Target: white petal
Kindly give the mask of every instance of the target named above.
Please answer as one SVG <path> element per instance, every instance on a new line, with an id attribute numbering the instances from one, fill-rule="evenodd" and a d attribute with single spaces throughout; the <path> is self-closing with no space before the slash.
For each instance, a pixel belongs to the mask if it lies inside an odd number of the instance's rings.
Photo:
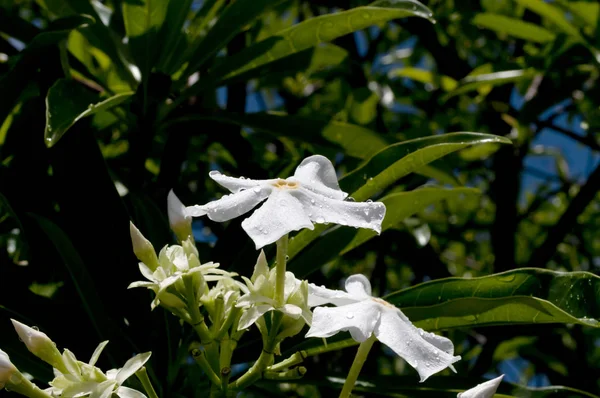
<path id="1" fill-rule="evenodd" d="M 102 342 L 101 342 L 95 350 L 91 357 L 90 362 L 89 360 L 89 365 L 95 365 L 100 355 L 109 341 L 107 340 Z"/>
<path id="2" fill-rule="evenodd" d="M 299 307 L 295 305 L 291 304 L 286 304 L 282 307 L 276 309 L 278 310 L 294 319 L 299 319 L 302 314 L 302 309 Z"/>
<path id="3" fill-rule="evenodd" d="M 173 190 L 170 190 L 167 199 L 167 204 L 168 216 L 169 222 L 172 227 L 184 223 L 188 223 L 189 215 L 185 214 L 185 207 L 183 204 L 175 194 Z"/>
<path id="4" fill-rule="evenodd" d="M 141 273 L 145 278 L 153 282 L 158 282 L 154 276 L 153 272 L 147 265 L 142 262 L 141 261 L 138 265 Z"/>
<path id="5" fill-rule="evenodd" d="M 253 213 L 253 215 L 242 222 L 242 227 L 254 242 L 257 249 L 276 241 L 284 235 L 292 231 L 304 228 L 315 229 L 307 215 L 304 211 L 300 202 L 288 193 L 280 190 L 274 190 L 265 203 Z"/>
<path id="6" fill-rule="evenodd" d="M 218 171 L 210 171 L 209 174 L 210 178 L 229 190 L 233 193 L 237 193 L 243 190 L 251 189 L 263 185 L 271 183 L 276 180 L 255 180 L 244 178 L 237 178 L 223 175 Z"/>
<path id="7" fill-rule="evenodd" d="M 259 275 L 268 275 L 269 271 L 269 268 L 264 251 L 265 250 L 261 250 L 254 268 L 254 271 L 251 277 L 251 282 L 255 282 Z"/>
<path id="8" fill-rule="evenodd" d="M 421 382 L 425 381 L 428 377 L 450 366 L 455 362 L 459 360 L 461 356 L 455 356 L 438 348 L 438 346 L 430 343 L 429 338 L 423 338 L 427 333 L 422 330 L 417 328 L 405 317 L 399 316 L 399 309 L 386 309 L 381 313 L 381 318 L 375 330 L 375 334 L 379 341 L 387 346 L 404 359 L 413 367 L 417 370 L 421 378 Z M 438 338 L 448 340 L 440 336 Z"/>
<path id="9" fill-rule="evenodd" d="M 182 246 L 174 245 L 167 248 L 166 254 L 170 261 L 174 264 L 177 269 L 181 271 L 185 271 L 189 269 L 189 263 L 185 252 Z"/>
<path id="10" fill-rule="evenodd" d="M 328 289 L 323 286 L 319 286 L 309 283 L 308 288 L 308 306 L 311 307 L 327 304 L 333 304 L 337 306 L 341 306 L 351 304 L 362 300 L 355 298 L 346 292 L 339 290 L 334 290 Z"/>
<path id="11" fill-rule="evenodd" d="M 99 384 L 94 388 L 88 398 L 109 398 L 112 394 L 113 390 L 115 386 L 115 382 L 111 380 L 107 380 Z M 66 394 L 66 396 L 73 396 L 70 394 Z M 63 394 L 64 396 L 64 391 Z"/>
<path id="12" fill-rule="evenodd" d="M 345 290 L 351 295 L 359 299 L 367 299 L 371 298 L 371 285 L 369 281 L 365 275 L 359 274 L 354 274 L 347 278 L 345 282 Z"/>
<path id="13" fill-rule="evenodd" d="M 268 311 L 274 310 L 274 307 L 270 305 L 259 305 L 250 308 L 245 311 L 241 317 L 238 326 L 238 330 L 246 329 L 247 328 L 258 320 L 262 315 Z"/>
<path id="14" fill-rule="evenodd" d="M 340 189 L 335 170 L 331 162 L 323 156 L 319 155 L 315 155 L 304 159 L 296 169 L 293 179 L 297 180 L 305 187 L 313 191 L 335 199 L 342 200 L 348 195 Z"/>
<path id="15" fill-rule="evenodd" d="M 212 221 L 222 222 L 230 220 L 246 213 L 251 210 L 268 197 L 272 190 L 272 186 L 256 186 L 253 188 L 249 189 L 221 197 L 220 199 L 213 201 L 201 206 L 199 205 L 191 206 L 186 208 L 186 214 L 193 216 L 198 216 L 207 215 Z"/>
<path id="16" fill-rule="evenodd" d="M 137 282 L 132 282 L 128 287 L 128 289 L 132 288 L 141 287 L 146 287 L 151 288 L 155 287 L 158 288 L 158 284 L 154 283 L 155 282 L 141 281 L 135 281 Z"/>
<path id="17" fill-rule="evenodd" d="M 379 233 L 381 232 L 381 224 L 385 216 L 386 209 L 384 204 L 380 202 L 353 202 L 336 199 L 332 199 L 321 194 L 313 192 L 304 186 L 294 190 L 290 190 L 290 193 L 300 201 L 311 220 L 317 223 L 332 223 L 351 226 L 358 228 L 366 228 L 371 229 Z"/>
<path id="18" fill-rule="evenodd" d="M 505 375 L 501 375 L 501 376 L 483 383 L 477 385 L 477 386 L 457 395 L 457 398 L 492 398 L 500 384 L 504 376 Z"/>
<path id="19" fill-rule="evenodd" d="M 329 337 L 341 331 L 350 331 L 352 338 L 361 343 L 371 336 L 378 321 L 381 313 L 380 305 L 370 300 L 339 307 L 318 307 L 313 310 L 312 325 L 305 337 Z"/>
<path id="20" fill-rule="evenodd" d="M 147 361 L 151 357 L 151 352 L 147 352 L 145 353 L 139 354 L 128 360 L 122 368 L 118 372 L 115 378 L 117 383 L 120 385 L 128 378 L 140 369 Z"/>
<path id="21" fill-rule="evenodd" d="M 127 387 L 123 387 L 121 386 L 116 390 L 116 394 L 121 398 L 146 398 L 148 397 L 144 394 L 136 390 Z"/>

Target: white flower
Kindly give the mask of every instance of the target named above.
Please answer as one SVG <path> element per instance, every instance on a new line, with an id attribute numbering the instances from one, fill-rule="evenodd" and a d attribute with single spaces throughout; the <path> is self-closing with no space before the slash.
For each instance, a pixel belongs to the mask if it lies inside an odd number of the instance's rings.
<path id="1" fill-rule="evenodd" d="M 17 368 L 11 362 L 9 357 L 4 351 L 0 350 L 0 389 L 4 388 L 7 382 L 9 382 L 12 376 L 18 372 Z"/>
<path id="2" fill-rule="evenodd" d="M 154 271 L 143 262 L 139 263 L 140 273 L 149 280 L 130 283 L 129 288 L 140 287 L 145 287 L 154 291 L 156 295 L 151 304 L 152 310 L 161 303 L 165 306 L 171 308 L 186 308 L 185 297 L 185 289 L 182 277 L 193 277 L 196 296 L 199 298 L 209 290 L 206 282 L 229 278 L 237 274 L 218 269 L 219 264 L 211 262 L 200 264 L 197 250 L 190 238 L 181 245 L 164 246 L 158 257 L 158 266 Z"/>
<path id="3" fill-rule="evenodd" d="M 257 249 L 274 242 L 287 233 L 304 228 L 314 229 L 313 223 L 333 223 L 371 229 L 380 234 L 381 223 L 385 215 L 385 204 L 378 202 L 367 202 L 361 203 L 346 201 L 347 193 L 340 190 L 333 164 L 326 158 L 316 154 L 303 160 L 296 170 L 293 176 L 286 179 L 254 180 L 224 176 L 219 171 L 210 171 L 210 177 L 221 185 L 230 190 L 232 194 L 202 206 L 198 205 L 187 207 L 187 214 L 193 216 L 207 215 L 211 220 L 223 222 L 247 213 L 266 199 L 265 203 L 248 218 L 242 222 L 242 226 L 254 242 Z"/>
<path id="4" fill-rule="evenodd" d="M 457 395 L 457 398 L 492 398 L 500 384 L 504 376 L 505 375 L 501 375 L 501 376 L 483 383 L 479 384 L 473 388 L 470 389 Z"/>
<path id="5" fill-rule="evenodd" d="M 49 384 L 52 386 L 45 391 L 54 396 L 59 396 L 65 398 L 71 398 L 87 396 L 96 397 L 111 397 L 113 393 L 122 398 L 146 398 L 146 395 L 136 390 L 122 386 L 123 382 L 138 371 L 151 356 L 150 352 L 139 354 L 128 360 L 122 368 L 109 370 L 105 373 L 94 365 L 108 342 L 107 340 L 99 345 L 93 354 L 89 363 L 85 363 L 78 361 L 70 351 L 65 349 L 63 355 L 64 362 L 68 370 L 64 373 L 55 369 L 55 377 Z"/>
<path id="6" fill-rule="evenodd" d="M 242 276 L 248 288 L 248 292 L 239 298 L 236 306 L 246 308 L 239 322 L 238 331 L 247 328 L 254 323 L 267 312 L 275 310 L 282 312 L 285 316 L 282 325 L 282 331 L 278 337 L 282 339 L 296 334 L 301 330 L 305 323 L 310 324 L 311 314 L 308 304 L 308 282 L 297 280 L 292 272 L 286 272 L 285 279 L 283 305 L 278 306 L 275 299 L 276 269 L 269 269 L 264 253 L 261 249 L 251 280 Z"/>
<path id="7" fill-rule="evenodd" d="M 368 280 L 364 275 L 357 274 L 349 277 L 346 281 L 345 286 L 346 292 L 338 290 L 331 290 L 311 284 L 309 286 L 309 307 L 330 303 L 338 307 L 318 307 L 313 309 L 312 325 L 305 337 L 329 337 L 341 331 L 349 331 L 353 339 L 359 342 L 365 342 L 373 333 L 380 342 L 386 345 L 418 371 L 422 382 L 432 375 L 448 367 L 453 369 L 452 364 L 460 359 L 460 356 L 453 356 L 454 347 L 451 341 L 447 338 L 430 333 L 414 326 L 409 320 L 398 308 L 383 300 L 371 296 L 371 286 Z"/>

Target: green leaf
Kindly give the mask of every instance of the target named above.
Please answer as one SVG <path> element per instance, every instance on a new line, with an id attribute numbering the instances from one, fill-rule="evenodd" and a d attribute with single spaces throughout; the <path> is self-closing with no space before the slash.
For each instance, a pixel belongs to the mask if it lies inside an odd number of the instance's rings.
<path id="1" fill-rule="evenodd" d="M 556 35 L 550 31 L 538 25 L 515 18 L 513 18 L 502 15 L 490 13 L 481 13 L 476 15 L 472 22 L 477 25 L 485 28 L 493 30 L 500 34 L 507 35 L 522 39 L 540 43 L 544 43 L 555 40 Z"/>
<path id="2" fill-rule="evenodd" d="M 456 88 L 457 84 L 457 81 L 450 77 L 437 74 L 431 71 L 417 68 L 406 67 L 393 70 L 387 75 L 391 78 L 396 77 L 404 77 L 426 84 L 430 84 L 436 87 L 441 87 L 445 91 L 450 91 Z"/>
<path id="3" fill-rule="evenodd" d="M 198 68 L 207 60 L 215 54 L 221 49 L 237 34 L 247 25 L 253 22 L 262 14 L 269 9 L 281 4 L 284 0 L 237 0 L 230 3 L 226 9 L 222 12 L 217 21 L 204 37 L 200 39 L 201 41 L 198 45 L 192 44 L 192 48 L 195 48 L 187 69 L 183 75 L 184 77 L 199 69 Z"/>
<path id="4" fill-rule="evenodd" d="M 394 376 L 375 376 L 360 378 L 356 381 L 353 391 L 365 393 L 369 396 L 412 397 L 419 398 L 456 398 L 458 394 L 488 380 L 459 377 L 435 376 L 430 377 L 424 385 L 417 382 L 416 376 Z M 526 387 L 505 382 L 500 384 L 494 397 L 499 398 L 515 398 L 519 397 L 538 398 L 568 398 L 577 397 L 598 398 L 596 395 L 573 388 L 561 386 L 549 386 L 540 388 Z M 294 383 L 341 389 L 345 381 L 345 375 L 336 376 L 328 375 L 321 376 L 308 374 Z"/>
<path id="5" fill-rule="evenodd" d="M 209 76 L 194 85 L 184 92 L 180 98 L 173 103 L 172 109 L 187 98 L 210 87 L 214 87 L 221 81 L 249 71 L 315 46 L 321 43 L 331 41 L 337 38 L 372 25 L 389 21 L 394 19 L 415 16 L 425 18 L 433 21 L 431 11 L 416 0 L 378 0 L 368 6 L 359 7 L 337 13 L 315 17 L 288 28 L 253 45 L 232 56 L 226 57 L 212 68 Z M 230 24 L 225 28 L 229 31 L 236 24 Z M 210 31 L 204 41 L 208 41 Z M 203 60 L 206 56 L 200 55 Z"/>
<path id="6" fill-rule="evenodd" d="M 546 18 L 557 26 L 561 30 L 565 33 L 579 40 L 583 40 L 579 32 L 567 19 L 564 12 L 551 4 L 541 0 L 516 0 L 517 3 Z"/>
<path id="7" fill-rule="evenodd" d="M 326 226 L 316 225 L 314 229 L 320 231 L 315 237 L 310 230 L 306 235 L 299 234 L 291 240 L 289 253 L 291 261 L 287 268 L 299 277 L 304 277 L 318 269 L 329 261 L 346 253 L 377 236 L 376 232 L 364 229 L 357 229 L 341 226 L 333 229 L 318 239 L 314 245 L 298 254 L 298 249 L 302 244 L 306 245 L 316 238 Z M 391 194 L 380 200 L 386 205 L 386 215 L 382 225 L 382 231 L 392 228 L 401 227 L 401 223 L 407 218 L 423 210 L 432 204 L 445 199 L 459 199 L 467 195 L 477 195 L 481 193 L 475 188 L 456 188 L 450 189 L 438 187 L 424 187 L 412 191 Z M 299 236 L 301 240 L 297 242 Z"/>
<path id="8" fill-rule="evenodd" d="M 382 150 L 366 161 L 359 167 L 340 179 L 340 188 L 346 192 L 350 192 L 352 197 L 358 201 L 363 201 L 374 195 L 399 179 L 413 172 L 417 171 L 423 166 L 451 153 L 472 145 L 489 143 L 510 144 L 510 140 L 504 137 L 487 134 L 465 132 L 425 137 L 393 144 Z M 315 226 L 314 230 L 304 230 L 300 232 L 290 241 L 288 254 L 292 259 L 305 247 L 325 231 L 329 227 L 322 224 Z"/>
<path id="9" fill-rule="evenodd" d="M 567 1 L 561 1 L 562 5 L 575 15 L 582 19 L 593 30 L 595 30 L 597 26 L 599 13 L 600 13 L 600 5 L 598 2 L 576 1 L 569 0 Z"/>
<path id="10" fill-rule="evenodd" d="M 393 144 L 382 150 L 340 180 L 342 190 L 352 193 L 352 197 L 358 201 L 366 200 L 404 176 L 416 171 L 421 167 L 433 161 L 441 158 L 451 153 L 472 145 L 488 143 L 511 144 L 510 140 L 504 137 L 488 134 L 464 132 L 425 137 Z"/>
<path id="11" fill-rule="evenodd" d="M 69 273 L 79 296 L 82 305 L 87 313 L 99 339 L 104 340 L 110 336 L 108 330 L 111 326 L 103 305 L 97 293 L 97 289 L 79 254 L 68 237 L 63 230 L 47 218 L 29 213 L 30 217 L 37 223 L 40 228 L 46 235 L 57 251 Z"/>
<path id="12" fill-rule="evenodd" d="M 429 282 L 386 296 L 386 300 L 399 307 L 418 326 L 428 330 L 436 330 L 460 327 L 542 323 L 573 323 L 600 328 L 600 277 L 587 272 L 560 272 L 543 269 L 524 268 L 516 270 L 473 279 L 457 278 L 448 278 Z"/>
<path id="13" fill-rule="evenodd" d="M 0 80 L 0 91 L 2 94 L 0 97 L 0 123 L 7 117 L 16 104 L 21 93 L 30 81 L 32 72 L 39 66 L 39 63 L 44 61 L 45 50 L 54 46 L 66 39 L 71 31 L 75 29 L 82 28 L 94 23 L 94 19 L 88 16 L 81 15 L 72 17 L 62 18 L 53 22 L 47 29 L 34 37 L 26 48 L 21 53 L 14 65 Z"/>
<path id="14" fill-rule="evenodd" d="M 162 44 L 161 48 L 158 52 L 158 57 L 156 61 L 156 68 L 170 75 L 169 66 L 174 57 L 178 57 L 181 44 L 187 46 L 187 39 L 183 29 L 186 18 L 190 10 L 193 0 L 180 0 L 178 1 L 172 1 L 168 2 L 168 7 L 159 35 Z"/>
<path id="15" fill-rule="evenodd" d="M 126 0 L 122 2 L 124 24 L 132 57 L 140 69 L 143 80 L 147 79 L 151 69 L 155 62 L 158 48 L 158 33 L 165 19 L 169 2 L 157 0 Z"/>
<path id="16" fill-rule="evenodd" d="M 424 283 L 384 296 L 385 300 L 401 309 L 415 326 L 431 331 L 453 328 L 475 327 L 499 325 L 539 324 L 554 323 L 579 324 L 596 328 L 600 327 L 600 277 L 588 272 L 561 272 L 535 268 L 523 268 L 478 278 L 446 278 Z M 325 344 L 321 340 L 315 339 L 301 343 L 289 351 L 304 350 L 309 356 L 345 348 L 359 344 L 351 338 L 343 338 L 338 334 Z"/>
<path id="17" fill-rule="evenodd" d="M 66 132 L 71 127 L 80 119 L 94 114 L 100 111 L 106 110 L 118 105 L 133 95 L 133 92 L 129 92 L 117 94 L 106 99 L 102 100 L 98 94 L 91 91 L 76 81 L 68 79 L 60 79 L 49 89 L 46 101 L 46 119 L 45 140 L 47 147 L 52 147 Z"/>
<path id="18" fill-rule="evenodd" d="M 372 25 L 400 18 L 416 16 L 432 20 L 432 14 L 430 10 L 416 0 L 379 0 L 369 5 L 328 15 L 321 16 L 307 20 L 284 30 L 246 49 L 233 57 L 228 57 L 219 65 L 215 67 L 216 75 L 223 78 L 228 78 L 259 66 L 290 55 L 325 42 L 331 41 L 337 38 Z"/>
<path id="19" fill-rule="evenodd" d="M 472 188 L 452 188 L 452 189 L 437 187 L 424 187 L 412 191 L 395 193 L 388 195 L 380 200 L 386 205 L 386 213 L 385 218 L 382 223 L 382 232 L 391 228 L 398 227 L 403 220 L 425 209 L 429 206 L 437 202 L 450 198 L 459 199 L 468 195 L 480 195 L 481 193 L 478 189 Z M 357 233 L 352 240 L 339 254 L 344 254 L 371 239 L 377 236 L 376 232 L 365 229 L 358 229 Z"/>
<path id="20" fill-rule="evenodd" d="M 386 141 L 374 131 L 357 125 L 330 120 L 330 121 L 272 112 L 267 113 L 237 114 L 223 112 L 215 115 L 202 115 L 173 120 L 168 124 L 179 123 L 184 121 L 203 120 L 212 120 L 244 126 L 270 133 L 277 137 L 286 137 L 313 144 L 334 144 L 342 148 L 346 155 L 362 159 L 372 155 L 388 145 Z"/>
<path id="21" fill-rule="evenodd" d="M 510 83 L 512 83 L 533 78 L 538 72 L 533 69 L 521 69 L 519 70 L 513 70 L 490 73 L 480 74 L 468 76 L 460 81 L 458 87 L 454 90 L 442 97 L 442 101 L 445 101 L 454 96 L 472 91 L 477 90 L 483 87 L 492 87 Z"/>

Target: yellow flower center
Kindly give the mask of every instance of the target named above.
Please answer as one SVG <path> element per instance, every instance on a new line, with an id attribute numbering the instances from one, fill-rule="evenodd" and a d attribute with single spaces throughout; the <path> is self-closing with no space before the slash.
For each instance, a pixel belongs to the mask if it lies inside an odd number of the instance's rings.
<path id="1" fill-rule="evenodd" d="M 382 299 L 373 297 L 372 300 L 384 306 L 390 308 L 395 309 L 398 308 L 388 302 Z"/>
<path id="2" fill-rule="evenodd" d="M 293 181 L 287 181 L 282 179 L 278 179 L 275 183 L 271 184 L 275 187 L 281 189 L 294 189 L 298 188 L 298 183 Z"/>

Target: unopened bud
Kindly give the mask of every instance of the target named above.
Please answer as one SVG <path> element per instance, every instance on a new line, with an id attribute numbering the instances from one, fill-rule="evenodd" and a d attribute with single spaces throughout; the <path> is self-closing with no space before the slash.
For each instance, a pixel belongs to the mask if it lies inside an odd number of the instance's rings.
<path id="1" fill-rule="evenodd" d="M 18 370 L 11 362 L 9 357 L 4 351 L 0 350 L 0 389 L 3 389 L 10 380 L 13 375 L 18 374 Z"/>
<path id="2" fill-rule="evenodd" d="M 155 251 L 150 241 L 146 239 L 134 224 L 130 221 L 130 232 L 134 254 L 141 261 L 153 271 L 159 266 L 158 259 Z"/>
<path id="3" fill-rule="evenodd" d="M 457 395 L 458 398 L 492 398 L 500 384 L 504 376 L 504 374 L 496 378 L 480 384 L 471 389 L 468 390 Z"/>
<path id="4" fill-rule="evenodd" d="M 29 351 L 45 362 L 51 365 L 62 372 L 66 372 L 67 370 L 65 366 L 61 355 L 55 344 L 46 334 L 17 321 L 11 318 L 14 327 L 21 340 L 25 344 Z"/>
<path id="5" fill-rule="evenodd" d="M 168 215 L 170 226 L 179 241 L 182 242 L 192 235 L 192 220 L 190 216 L 186 215 L 185 211 L 185 207 L 183 204 L 175 194 L 173 190 L 171 190 L 168 195 L 167 200 Z"/>

